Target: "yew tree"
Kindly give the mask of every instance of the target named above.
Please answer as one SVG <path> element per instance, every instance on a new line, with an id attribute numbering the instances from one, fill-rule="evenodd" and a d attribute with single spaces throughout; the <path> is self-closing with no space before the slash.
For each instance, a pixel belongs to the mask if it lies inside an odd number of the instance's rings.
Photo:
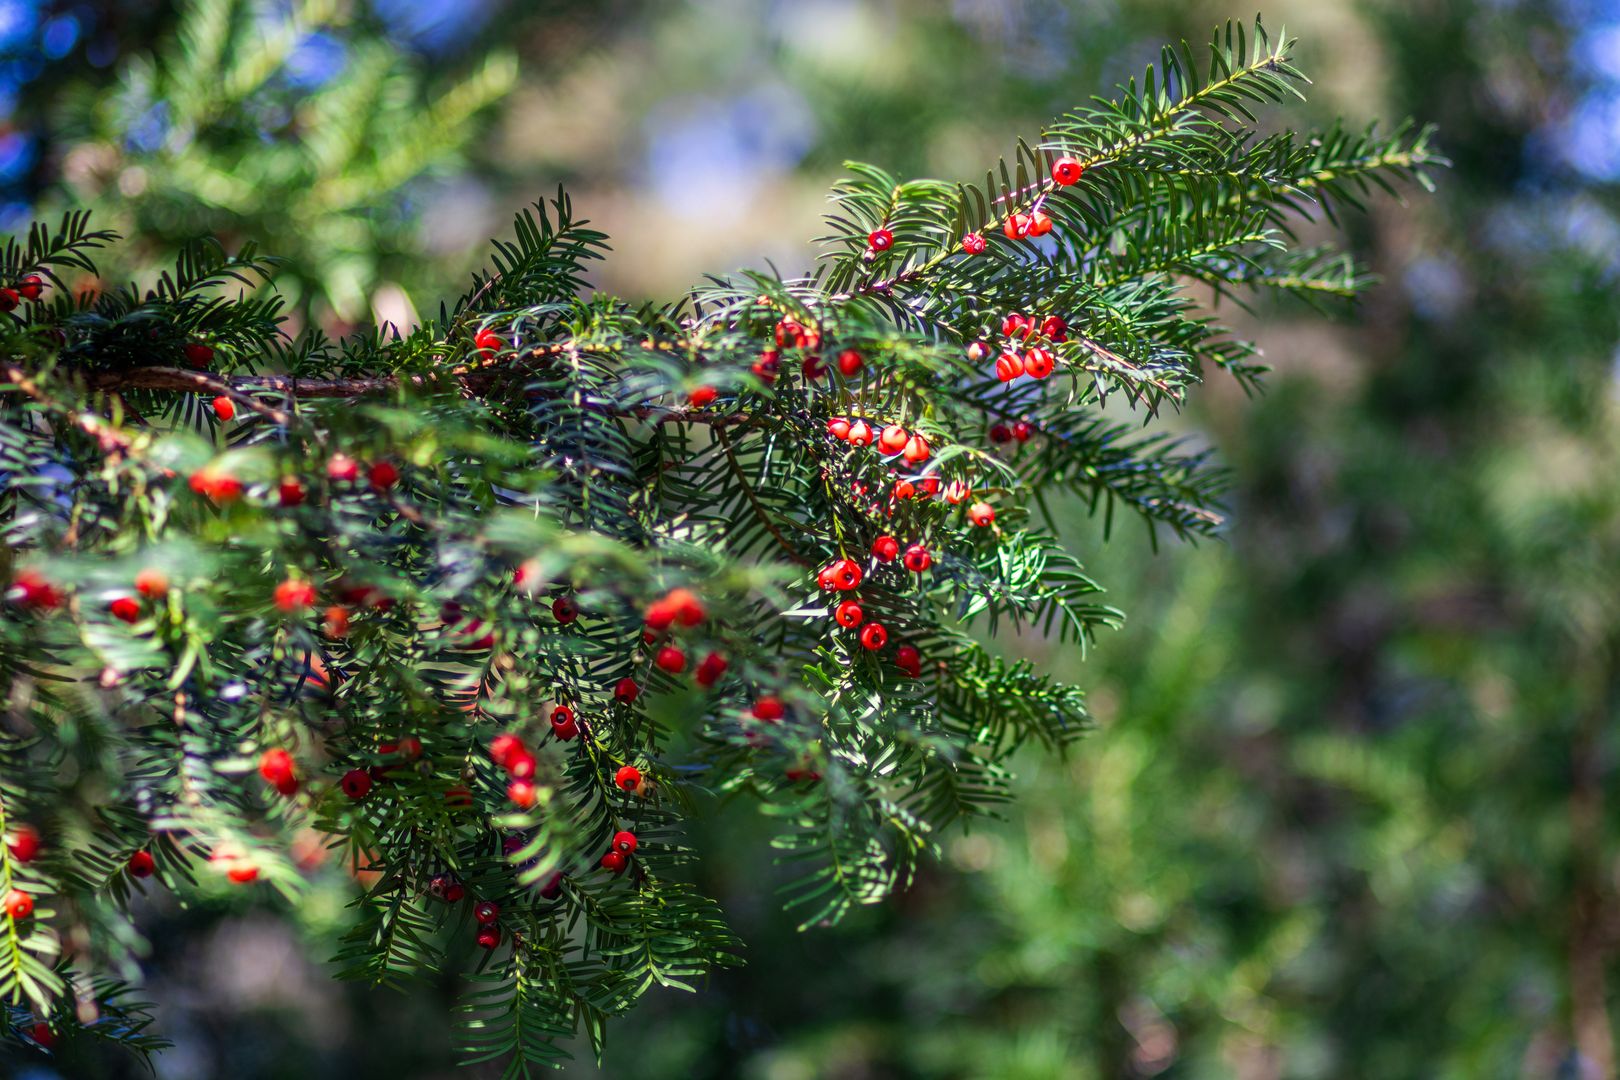
<path id="1" fill-rule="evenodd" d="M 1032 743 L 1060 754 L 1087 731 L 1083 692 L 1068 678 L 1008 659 L 988 643 L 1007 630 L 1086 641 L 1121 618 L 1056 531 L 1065 506 L 1189 539 L 1219 532 L 1221 471 L 1205 452 L 1154 427 L 1207 376 L 1257 384 L 1259 350 L 1216 318 L 1218 305 L 1283 294 L 1317 304 L 1355 297 L 1372 278 L 1336 248 L 1302 241 L 1366 197 L 1439 164 L 1426 129 L 1269 131 L 1258 114 L 1302 92 L 1287 37 L 1226 25 L 1204 55 L 1168 47 L 1142 80 L 1058 118 L 975 183 L 904 179 L 859 163 L 834 187 L 819 262 L 802 276 L 747 271 L 711 279 L 664 307 L 591 292 L 590 267 L 610 250 L 563 193 L 523 213 L 465 292 L 420 326 L 334 339 L 287 331 L 269 257 L 199 241 L 153 282 L 102 287 L 92 260 L 119 239 L 79 212 L 7 244 L 0 264 L 0 528 L 4 529 L 0 745 L 0 995 L 11 1005 L 6 1036 L 47 1054 L 58 1039 L 111 1038 L 147 1054 L 164 1044 L 139 996 L 141 894 L 248 891 L 295 904 L 311 875 L 340 865 L 353 879 L 352 924 L 334 967 L 340 977 L 387 985 L 447 967 L 466 972 L 457 1036 L 468 1062 L 501 1059 L 512 1076 L 560 1061 L 559 1040 L 604 1029 L 653 987 L 688 988 L 741 953 L 720 909 L 691 886 L 683 824 L 718 798 L 750 800 L 779 825 L 773 852 L 703 854 L 790 864 L 784 901 L 811 931 L 903 888 L 949 828 L 1005 806 L 1009 755 Z"/>

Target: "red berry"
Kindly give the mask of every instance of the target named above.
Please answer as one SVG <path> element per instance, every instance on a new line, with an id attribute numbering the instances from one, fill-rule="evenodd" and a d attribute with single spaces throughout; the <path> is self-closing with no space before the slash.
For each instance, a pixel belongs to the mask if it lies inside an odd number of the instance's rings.
<path id="1" fill-rule="evenodd" d="M 932 565 L 932 558 L 930 552 L 921 544 L 913 544 L 904 551 L 903 564 L 908 571 L 919 574 L 928 570 Z"/>
<path id="2" fill-rule="evenodd" d="M 873 651 L 882 649 L 887 641 L 887 632 L 881 624 L 873 622 L 866 625 L 860 633 L 860 643 L 865 649 Z"/>
<path id="3" fill-rule="evenodd" d="M 832 588 L 843 591 L 851 590 L 859 586 L 863 577 L 861 567 L 851 559 L 846 558 L 835 561 L 826 568 L 826 581 Z"/>
<path id="4" fill-rule="evenodd" d="M 768 385 L 773 384 L 777 376 L 779 367 L 779 354 L 773 350 L 764 350 L 757 361 L 752 365 L 751 369 L 755 375 Z"/>
<path id="5" fill-rule="evenodd" d="M 531 780 L 524 779 L 516 779 L 509 784 L 507 790 L 508 799 L 515 805 L 524 809 L 532 807 L 536 801 L 536 787 Z"/>
<path id="6" fill-rule="evenodd" d="M 345 773 L 340 782 L 341 790 L 352 800 L 361 800 L 371 791 L 372 779 L 368 771 L 356 768 Z"/>
<path id="7" fill-rule="evenodd" d="M 976 232 L 965 234 L 960 245 L 964 253 L 974 255 L 983 253 L 986 249 L 986 240 L 982 235 Z"/>
<path id="8" fill-rule="evenodd" d="M 357 480 L 359 473 L 359 465 L 354 459 L 343 453 L 336 453 L 327 461 L 327 474 L 330 479 L 337 482 L 351 482 Z"/>
<path id="9" fill-rule="evenodd" d="M 902 453 L 905 460 L 913 464 L 919 464 L 931 457 L 931 448 L 925 437 L 920 434 L 914 434 L 907 442 Z"/>
<path id="10" fill-rule="evenodd" d="M 229 397 L 221 395 L 214 398 L 212 402 L 212 409 L 219 420 L 228 422 L 235 418 L 235 404 Z"/>
<path id="11" fill-rule="evenodd" d="M 214 349 L 208 345 L 197 342 L 192 342 L 184 346 L 183 351 L 185 359 L 190 366 L 200 369 L 208 367 L 213 360 L 215 355 Z"/>
<path id="12" fill-rule="evenodd" d="M 902 479 L 897 481 L 894 487 L 894 497 L 901 500 L 910 499 L 916 494 L 916 485 L 909 480 Z"/>
<path id="13" fill-rule="evenodd" d="M 846 377 L 853 377 L 860 371 L 863 365 L 863 359 L 860 353 L 853 349 L 845 349 L 837 356 L 837 365 L 842 375 Z"/>
<path id="14" fill-rule="evenodd" d="M 899 555 L 900 549 L 898 541 L 894 537 L 885 535 L 877 538 L 874 542 L 871 549 L 873 556 L 881 562 L 886 563 L 892 562 Z"/>
<path id="15" fill-rule="evenodd" d="M 116 598 L 109 603 L 108 610 L 113 617 L 130 624 L 135 623 L 140 617 L 141 612 L 139 603 L 132 597 L 125 596 Z"/>
<path id="16" fill-rule="evenodd" d="M 577 619 L 579 611 L 577 602 L 570 596 L 561 596 L 554 600 L 551 608 L 554 618 L 560 623 L 565 625 L 573 622 Z"/>
<path id="17" fill-rule="evenodd" d="M 447 903 L 459 903 L 465 896 L 466 891 L 464 885 L 458 881 L 452 880 L 445 886 L 444 893 L 444 898 Z"/>
<path id="18" fill-rule="evenodd" d="M 919 651 L 911 645 L 902 645 L 896 650 L 895 661 L 897 667 L 904 673 L 914 678 L 921 674 L 921 660 Z"/>
<path id="19" fill-rule="evenodd" d="M 843 440 L 848 439 L 851 429 L 851 425 L 848 419 L 840 417 L 834 417 L 828 421 L 827 429 L 830 436 L 836 439 Z"/>
<path id="20" fill-rule="evenodd" d="M 993 524 L 995 517 L 993 508 L 986 502 L 977 502 L 970 506 L 967 516 L 972 524 L 979 527 L 987 527 Z"/>
<path id="21" fill-rule="evenodd" d="M 1001 382 L 1010 382 L 1016 379 L 1024 373 L 1024 361 L 1017 353 L 1010 351 L 1005 351 L 998 356 L 995 367 L 996 375 Z"/>
<path id="22" fill-rule="evenodd" d="M 886 228 L 880 228 L 868 233 L 868 239 L 869 247 L 875 251 L 886 251 L 893 245 L 893 232 Z"/>
<path id="23" fill-rule="evenodd" d="M 152 876 L 156 868 L 155 859 L 149 851 L 142 849 L 132 853 L 126 863 L 126 869 L 129 875 L 136 878 L 146 878 Z"/>
<path id="24" fill-rule="evenodd" d="M 633 678 L 625 677 L 618 681 L 615 687 L 614 694 L 615 700 L 622 704 L 631 704 L 640 696 L 640 686 Z"/>
<path id="25" fill-rule="evenodd" d="M 306 495 L 305 488 L 298 478 L 289 476 L 281 478 L 278 488 L 279 504 L 284 507 L 292 507 L 300 505 L 304 502 Z"/>
<path id="26" fill-rule="evenodd" d="M 666 601 L 674 606 L 677 624 L 686 627 L 693 627 L 702 623 L 706 617 L 706 609 L 699 599 L 691 592 L 683 588 L 677 588 L 668 594 Z"/>
<path id="27" fill-rule="evenodd" d="M 379 461 L 370 466 L 368 472 L 368 482 L 373 491 L 380 493 L 390 490 L 398 483 L 400 473 L 397 467 L 388 461 Z"/>
<path id="28" fill-rule="evenodd" d="M 873 434 L 869 425 L 863 420 L 856 420 L 851 424 L 848 434 L 848 442 L 853 446 L 866 446 L 872 442 Z"/>
<path id="29" fill-rule="evenodd" d="M 967 348 L 967 356 L 970 361 L 978 363 L 988 359 L 992 351 L 988 344 L 977 340 Z"/>
<path id="30" fill-rule="evenodd" d="M 1004 235 L 1009 239 L 1022 239 L 1029 233 L 1031 222 L 1030 215 L 1021 212 L 1017 212 L 1010 215 L 1006 220 L 1003 227 Z"/>
<path id="31" fill-rule="evenodd" d="M 260 775 L 267 781 L 280 788 L 295 780 L 295 768 L 293 759 L 289 752 L 280 748 L 272 748 L 262 754 L 258 768 Z"/>
<path id="32" fill-rule="evenodd" d="M 953 480 L 945 488 L 945 501 L 951 505 L 959 504 L 971 496 L 971 488 L 961 480 Z"/>
<path id="33" fill-rule="evenodd" d="M 785 715 L 785 707 L 779 698 L 772 696 L 765 696 L 756 700 L 751 707 L 751 713 L 754 718 L 761 721 L 772 722 L 781 720 Z"/>
<path id="34" fill-rule="evenodd" d="M 1011 430 L 1007 425 L 1000 423 L 996 423 L 991 426 L 989 430 L 989 437 L 993 443 L 1003 444 L 1011 440 L 1013 436 Z"/>
<path id="35" fill-rule="evenodd" d="M 806 333 L 804 327 L 795 320 L 790 318 L 784 318 L 779 321 L 774 329 L 774 340 L 778 347 L 785 348 L 794 348 L 803 346 L 806 342 Z"/>
<path id="36" fill-rule="evenodd" d="M 859 604 L 852 600 L 847 600 L 838 604 L 834 612 L 835 621 L 841 626 L 851 628 L 859 625 L 863 620 L 863 611 Z"/>
<path id="37" fill-rule="evenodd" d="M 161 599 L 167 595 L 169 584 L 167 577 L 163 572 L 154 568 L 147 568 L 137 572 L 133 583 L 137 592 L 149 599 Z"/>
<path id="38" fill-rule="evenodd" d="M 36 1022 L 29 1030 L 30 1037 L 43 1048 L 50 1049 L 55 1046 L 57 1040 L 55 1034 L 45 1022 Z"/>
<path id="39" fill-rule="evenodd" d="M 259 870 L 254 864 L 242 862 L 233 862 L 227 870 L 227 878 L 232 882 L 238 884 L 246 884 L 255 881 L 259 875 Z"/>
<path id="40" fill-rule="evenodd" d="M 1043 319 L 1040 325 L 1040 334 L 1055 342 L 1063 342 L 1067 340 L 1067 323 L 1061 316 L 1051 315 Z"/>
<path id="41" fill-rule="evenodd" d="M 491 924 L 480 927 L 476 936 L 476 941 L 479 946 L 487 950 L 492 950 L 499 946 L 501 939 L 501 932 L 499 926 Z"/>
<path id="42" fill-rule="evenodd" d="M 7 914 L 14 920 L 21 920 L 32 914 L 34 907 L 34 901 L 30 894 L 18 889 L 13 889 L 5 895 L 3 906 Z"/>
<path id="43" fill-rule="evenodd" d="M 713 403 L 718 398 L 718 392 L 713 386 L 698 386 L 688 393 L 688 404 L 694 408 L 704 408 Z"/>
<path id="44" fill-rule="evenodd" d="M 679 674 L 685 671 L 687 660 L 685 653 L 681 650 L 673 646 L 665 646 L 656 653 L 655 663 L 660 669 L 671 674 Z"/>
<path id="45" fill-rule="evenodd" d="M 879 448 L 882 453 L 889 455 L 900 453 L 906 445 L 909 435 L 905 428 L 897 424 L 885 426 L 880 436 L 878 443 Z"/>
<path id="46" fill-rule="evenodd" d="M 474 337 L 474 345 L 479 351 L 481 360 L 488 361 L 493 359 L 496 352 L 505 347 L 505 343 L 502 337 L 490 328 L 486 327 L 479 330 Z"/>
<path id="47" fill-rule="evenodd" d="M 1080 180 L 1085 170 L 1084 165 L 1074 157 L 1065 156 L 1057 159 L 1053 162 L 1051 174 L 1055 183 L 1063 186 L 1072 185 Z"/>
<path id="48" fill-rule="evenodd" d="M 603 868 L 615 874 L 621 873 L 627 864 L 625 856 L 616 851 L 610 851 L 602 856 L 600 864 Z"/>
<path id="49" fill-rule="evenodd" d="M 399 740 L 396 750 L 391 752 L 396 752 L 407 760 L 416 760 L 422 757 L 423 749 L 421 740 L 413 736 L 407 736 Z"/>
<path id="50" fill-rule="evenodd" d="M 233 502 L 240 498 L 243 488 L 239 480 L 228 474 L 222 473 L 210 466 L 193 473 L 189 479 L 189 485 L 194 492 L 204 495 L 221 504 Z"/>
<path id="51" fill-rule="evenodd" d="M 632 765 L 625 765 L 618 769 L 615 775 L 615 784 L 622 790 L 629 792 L 633 791 L 641 784 L 642 775 L 639 769 Z"/>
<path id="52" fill-rule="evenodd" d="M 500 908 L 495 902 L 484 900 L 474 906 L 473 913 L 476 921 L 480 924 L 487 925 L 495 923 L 499 916 Z"/>
<path id="53" fill-rule="evenodd" d="M 1031 336 L 1033 329 L 1033 323 L 1029 316 L 1019 313 L 1012 313 L 1004 317 L 1001 329 L 1004 336 L 1024 340 Z"/>
<path id="54" fill-rule="evenodd" d="M 510 775 L 517 779 L 531 779 L 534 775 L 538 765 L 534 756 L 526 749 L 514 753 L 507 759 L 506 768 Z"/>
<path id="55" fill-rule="evenodd" d="M 818 380 L 826 374 L 826 368 L 818 355 L 812 354 L 805 357 L 801 363 L 801 373 L 809 380 Z"/>
<path id="56" fill-rule="evenodd" d="M 1033 431 L 1032 426 L 1026 421 L 1017 421 L 1013 426 L 1012 432 L 1015 439 L 1020 442 L 1026 442 L 1031 438 Z"/>
<path id="57" fill-rule="evenodd" d="M 698 666 L 694 674 L 694 679 L 701 687 L 710 688 L 720 679 L 729 667 L 729 663 L 724 656 L 716 652 L 711 652 L 705 656 Z"/>
<path id="58" fill-rule="evenodd" d="M 21 279 L 16 290 L 21 296 L 29 300 L 37 300 L 41 296 L 44 286 L 44 281 L 38 274 L 30 274 Z"/>
<path id="59" fill-rule="evenodd" d="M 919 484 L 921 489 L 926 496 L 931 497 L 939 493 L 941 481 L 939 476 L 931 474 L 920 479 Z"/>
<path id="60" fill-rule="evenodd" d="M 1046 378 L 1054 370 L 1054 359 L 1051 353 L 1043 348 L 1034 348 L 1025 353 L 1023 360 L 1024 371 L 1033 378 L 1038 380 Z"/>
<path id="61" fill-rule="evenodd" d="M 1033 237 L 1045 235 L 1052 230 L 1053 222 L 1045 212 L 1037 211 L 1031 214 L 1028 228 L 1027 235 Z"/>
<path id="62" fill-rule="evenodd" d="M 327 608 L 324 617 L 324 629 L 327 636 L 334 638 L 343 638 L 348 635 L 350 628 L 350 614 L 347 608 L 340 605 L 334 605 Z"/>
<path id="63" fill-rule="evenodd" d="M 553 708 L 549 719 L 553 729 L 572 727 L 576 725 L 575 714 L 569 706 L 559 704 Z"/>
<path id="64" fill-rule="evenodd" d="M 614 851 L 627 856 L 633 853 L 637 847 L 637 837 L 631 832 L 621 830 L 614 835 L 611 847 Z"/>
<path id="65" fill-rule="evenodd" d="M 288 579 L 278 584 L 274 591 L 274 603 L 282 612 L 290 614 L 300 612 L 313 605 L 316 599 L 316 591 L 311 583 L 298 579 Z"/>
<path id="66" fill-rule="evenodd" d="M 18 863 L 27 864 L 37 857 L 43 847 L 39 833 L 33 826 L 26 824 L 19 824 L 7 844 L 9 852 Z"/>

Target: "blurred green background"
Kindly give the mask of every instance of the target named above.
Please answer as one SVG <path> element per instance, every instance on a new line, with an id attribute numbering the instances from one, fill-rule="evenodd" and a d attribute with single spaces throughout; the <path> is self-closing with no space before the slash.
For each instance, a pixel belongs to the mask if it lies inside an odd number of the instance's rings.
<path id="1" fill-rule="evenodd" d="M 717 977 L 697 996 L 659 995 L 616 1026 L 600 1072 L 584 1050 L 566 1075 L 650 1078 L 1431 1078 L 1612 1076 L 1617 933 L 1614 771 L 1620 685 L 1620 449 L 1615 420 L 1620 334 L 1620 2 L 1608 0 L 1271 0 L 1265 20 L 1299 35 L 1313 100 L 1275 123 L 1413 116 L 1436 122 L 1453 167 L 1434 196 L 1382 202 L 1344 224 L 1385 283 L 1359 309 L 1330 318 L 1292 307 L 1230 314 L 1255 332 L 1276 369 L 1262 398 L 1213 383 L 1175 423 L 1232 466 L 1229 535 L 1219 544 L 1153 547 L 1128 522 L 1108 541 L 1076 506 L 1069 535 L 1130 621 L 1086 657 L 1033 637 L 1004 642 L 1086 685 L 1099 728 L 1067 762 L 1029 757 L 1007 819 L 941 839 L 944 856 L 910 892 L 835 929 L 799 935 L 779 909 L 766 827 L 746 806 L 715 806 L 700 835 L 704 880 L 748 945 L 746 967 Z M 124 275 L 203 229 L 283 255 L 298 322 L 337 332 L 412 317 L 454 290 L 514 209 L 562 184 L 615 244 L 597 285 L 633 297 L 670 298 L 711 269 L 805 266 L 828 183 L 851 156 L 910 173 L 969 178 L 1053 113 L 1138 73 L 1165 39 L 1202 40 L 1219 20 L 1253 12 L 1195 0 L 554 0 L 0 3 L 0 213 L 8 226 L 69 204 L 91 204 L 143 240 Z M 156 1066 L 164 1077 L 449 1077 L 447 1014 L 454 976 L 406 997 L 336 986 L 323 969 L 347 894 L 334 879 L 290 923 L 247 910 L 153 902 L 150 989 L 175 1046 Z M 26 1077 L 134 1075 L 133 1067 L 70 1045 L 60 1059 L 11 1062 Z"/>

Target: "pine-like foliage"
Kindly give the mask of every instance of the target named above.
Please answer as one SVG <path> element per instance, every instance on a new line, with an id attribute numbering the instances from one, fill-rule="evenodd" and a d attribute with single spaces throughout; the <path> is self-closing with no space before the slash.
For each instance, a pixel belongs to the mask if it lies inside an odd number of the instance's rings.
<path id="1" fill-rule="evenodd" d="M 5 250 L 0 275 L 24 294 L 5 324 L 0 413 L 0 511 L 12 584 L 0 633 L 0 801 L 12 847 L 0 856 L 0 889 L 28 892 L 33 914 L 0 919 L 0 995 L 32 1011 L 13 1015 L 21 1038 L 88 1026 L 150 1049 L 141 1010 L 118 1005 L 117 987 L 133 977 L 132 891 L 273 889 L 295 899 L 324 847 L 355 874 L 355 916 L 338 964 L 344 977 L 387 985 L 448 966 L 471 966 L 459 1037 L 468 1061 L 504 1060 L 511 1076 L 557 1061 L 556 1039 L 583 1031 L 599 1044 L 607 1022 L 655 986 L 687 988 L 740 951 L 716 907 L 684 879 L 683 822 L 707 795 L 748 796 L 781 824 L 776 850 L 797 872 L 784 900 L 810 928 L 902 889 L 946 829 L 1003 801 L 1008 756 L 1028 742 L 1061 751 L 1087 728 L 1081 693 L 1066 682 L 988 653 L 976 638 L 1012 627 L 1084 641 L 1120 618 L 1045 519 L 1046 496 L 1061 492 L 1186 538 L 1215 531 L 1220 476 L 1203 454 L 1101 416 L 1110 393 L 1152 418 L 1215 367 L 1252 381 L 1257 350 L 1216 323 L 1195 295 L 1353 296 L 1369 279 L 1343 256 L 1297 246 L 1289 227 L 1438 163 L 1425 132 L 1257 136 L 1255 111 L 1299 92 L 1287 40 L 1233 24 L 1202 60 L 1178 50 L 1116 98 L 1066 115 L 977 186 L 900 179 L 861 164 L 836 189 L 821 265 L 800 279 L 750 273 L 711 282 L 667 310 L 584 296 L 590 264 L 608 250 L 563 195 L 524 214 L 465 295 L 410 335 L 286 339 L 267 262 L 252 251 L 198 245 L 152 286 L 77 295 L 67 284 L 111 238 L 76 215 Z M 470 964 L 476 901 L 496 903 L 492 949 Z M 624 831 L 635 835 L 621 871 L 602 864 Z"/>

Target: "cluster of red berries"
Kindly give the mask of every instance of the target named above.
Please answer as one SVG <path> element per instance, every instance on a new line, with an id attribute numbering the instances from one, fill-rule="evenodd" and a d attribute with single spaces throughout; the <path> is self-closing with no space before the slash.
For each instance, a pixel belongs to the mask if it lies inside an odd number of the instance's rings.
<path id="1" fill-rule="evenodd" d="M 620 873 L 626 868 L 630 857 L 637 849 L 637 839 L 634 833 L 622 830 L 614 834 L 609 851 L 601 857 L 600 865 L 614 874 Z"/>
<path id="2" fill-rule="evenodd" d="M 650 646 L 659 642 L 666 633 L 676 628 L 693 628 L 702 625 L 708 614 L 701 600 L 689 590 L 677 587 L 649 606 L 645 614 L 644 642 Z M 729 668 L 729 661 L 719 652 L 711 651 L 702 658 L 693 672 L 693 679 L 701 688 L 712 688 Z M 671 675 L 685 674 L 689 661 L 686 651 L 671 641 L 660 645 L 653 654 L 654 667 Z"/>
<path id="3" fill-rule="evenodd" d="M 857 597 L 838 601 L 833 610 L 834 621 L 846 629 L 861 628 L 858 639 L 863 648 L 875 652 L 883 649 L 889 642 L 888 630 L 878 621 L 868 621 Z M 890 563 L 899 558 L 906 569 L 915 574 L 924 573 L 932 567 L 932 555 L 922 543 L 908 545 L 902 554 L 899 541 L 885 534 L 874 541 L 871 552 L 878 563 Z M 818 574 L 818 585 L 825 591 L 852 592 L 860 586 L 865 576 L 860 563 L 845 556 L 828 564 Z M 896 650 L 896 664 L 905 674 L 915 677 L 920 673 L 920 655 L 914 647 L 905 644 Z"/>
<path id="4" fill-rule="evenodd" d="M 1020 420 L 1010 425 L 998 422 L 992 425 L 989 430 L 989 436 L 992 442 L 999 444 L 1004 444 L 1011 441 L 1026 442 L 1033 436 L 1033 426 L 1026 421 Z"/>
<path id="5" fill-rule="evenodd" d="M 6 593 L 7 600 L 27 610 L 36 611 L 51 611 L 61 606 L 65 599 L 61 589 L 36 570 L 23 569 L 14 576 L 11 586 Z"/>
<path id="6" fill-rule="evenodd" d="M 7 312 L 14 311 L 22 299 L 33 301 L 38 300 L 42 294 L 45 286 L 45 280 L 38 274 L 30 274 L 22 277 L 12 286 L 0 288 L 0 311 Z"/>
<path id="7" fill-rule="evenodd" d="M 875 440 L 880 453 L 889 457 L 897 456 L 914 465 L 920 465 L 932 456 L 932 448 L 926 437 L 919 432 L 910 432 L 900 424 L 883 425 L 875 434 L 873 426 L 863 419 L 857 418 L 853 420 L 843 417 L 833 417 L 828 422 L 828 433 L 834 438 L 857 447 L 872 445 Z"/>
<path id="8" fill-rule="evenodd" d="M 299 788 L 299 783 L 296 773 L 294 760 L 289 752 L 280 748 L 272 748 L 264 752 L 261 756 L 258 768 L 260 775 L 283 795 L 288 796 L 295 794 Z"/>
<path id="9" fill-rule="evenodd" d="M 7 841 L 7 848 L 13 860 L 20 864 L 27 864 L 37 858 L 43 847 L 38 831 L 30 825 L 21 824 Z M 0 906 L 14 921 L 26 918 L 33 913 L 34 901 L 30 894 L 20 889 L 11 889 L 0 901 Z"/>
<path id="10" fill-rule="evenodd" d="M 498 352 L 505 347 L 506 343 L 503 338 L 488 327 L 478 330 L 474 337 L 474 345 L 481 360 L 487 362 L 493 360 Z"/>
<path id="11" fill-rule="evenodd" d="M 1017 351 L 1019 343 L 1028 345 L 1031 339 L 1043 339 L 1050 343 L 1067 342 L 1067 322 L 1057 315 L 1048 316 L 1038 324 L 1029 316 L 1015 312 L 1004 318 L 1001 330 L 1010 343 L 997 357 L 995 368 L 998 379 L 1004 382 L 1010 382 L 1025 374 L 1037 380 L 1046 378 L 1054 370 L 1056 361 L 1052 352 L 1041 344 L 1033 345 L 1021 354 Z M 990 350 L 981 343 L 975 343 L 969 350 L 970 359 L 982 359 Z"/>
<path id="12" fill-rule="evenodd" d="M 510 779 L 507 789 L 508 798 L 515 805 L 523 809 L 533 808 L 537 798 L 537 788 L 533 781 L 538 760 L 518 735 L 508 732 L 497 735 L 491 740 L 488 750 L 491 760 L 506 771 Z M 568 706 L 559 704 L 554 707 L 550 718 L 553 732 L 560 740 L 569 741 L 578 735 L 578 727 L 573 712 Z"/>

